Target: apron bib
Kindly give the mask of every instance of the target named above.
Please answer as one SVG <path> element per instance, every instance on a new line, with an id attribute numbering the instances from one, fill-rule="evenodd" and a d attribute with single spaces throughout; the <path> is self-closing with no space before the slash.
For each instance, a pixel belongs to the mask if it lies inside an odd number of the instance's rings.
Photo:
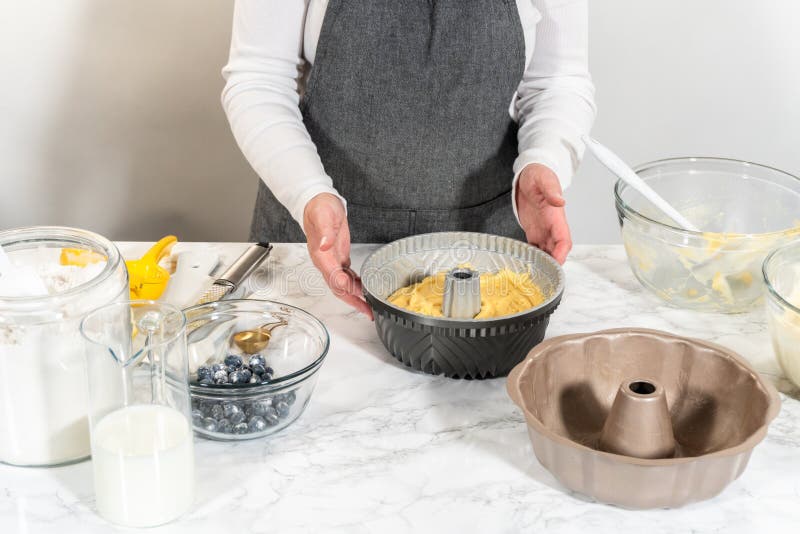
<path id="1" fill-rule="evenodd" d="M 348 218 L 352 242 L 381 243 L 420 233 L 455 230 L 484 232 L 524 239 L 524 234 L 514 218 L 511 203 L 512 164 L 517 156 L 517 126 L 507 111 L 525 68 L 523 32 L 514 0 L 329 0 L 320 34 L 316 56 L 301 103 L 304 123 L 337 190 L 348 202 Z M 279 242 L 305 242 L 302 230 L 261 180 L 251 232 L 251 240 Z"/>

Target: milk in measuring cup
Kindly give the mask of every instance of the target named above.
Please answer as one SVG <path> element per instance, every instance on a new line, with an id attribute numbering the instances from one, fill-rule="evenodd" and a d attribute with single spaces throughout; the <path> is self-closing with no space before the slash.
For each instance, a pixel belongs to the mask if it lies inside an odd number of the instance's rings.
<path id="1" fill-rule="evenodd" d="M 95 425 L 92 450 L 97 510 L 101 515 L 111 522 L 124 526 L 143 527 L 159 525 L 177 518 L 189 509 L 193 501 L 194 485 L 194 464 L 192 432 L 187 419 L 182 413 L 168 406 L 153 404 L 126 406 L 105 416 Z"/>

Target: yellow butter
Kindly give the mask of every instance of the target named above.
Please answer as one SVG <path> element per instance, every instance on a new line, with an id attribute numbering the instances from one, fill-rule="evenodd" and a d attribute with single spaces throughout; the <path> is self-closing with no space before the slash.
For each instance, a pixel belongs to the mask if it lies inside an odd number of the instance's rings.
<path id="1" fill-rule="evenodd" d="M 60 264 L 66 266 L 71 266 L 86 267 L 86 265 L 107 261 L 106 256 L 94 251 L 85 249 L 69 248 L 62 248 L 60 256 Z"/>

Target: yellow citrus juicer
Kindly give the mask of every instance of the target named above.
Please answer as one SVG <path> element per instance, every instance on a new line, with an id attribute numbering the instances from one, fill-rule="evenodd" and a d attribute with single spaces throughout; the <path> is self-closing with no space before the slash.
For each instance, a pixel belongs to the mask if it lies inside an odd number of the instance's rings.
<path id="1" fill-rule="evenodd" d="M 135 260 L 127 260 L 126 264 L 129 276 L 131 299 L 157 300 L 165 290 L 171 274 L 158 263 L 170 252 L 172 248 L 177 242 L 177 237 L 170 235 L 158 241 L 142 258 Z"/>

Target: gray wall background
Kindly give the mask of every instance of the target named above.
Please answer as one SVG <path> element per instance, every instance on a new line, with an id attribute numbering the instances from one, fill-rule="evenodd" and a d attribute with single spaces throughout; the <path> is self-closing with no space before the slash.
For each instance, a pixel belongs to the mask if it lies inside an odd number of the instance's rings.
<path id="1" fill-rule="evenodd" d="M 257 178 L 237 149 L 219 104 L 221 76 L 229 45 L 232 2 L 220 0 L 29 0 L 25 2 L 4 2 L 0 8 L 0 182 L 0 228 L 37 224 L 62 224 L 90 228 L 116 240 L 154 240 L 166 233 L 175 233 L 184 241 L 245 241 Z M 593 134 L 632 163 L 683 155 L 716 155 L 762 162 L 800 174 L 800 33 L 796 32 L 800 3 L 783 0 L 594 0 L 591 4 L 591 64 L 600 112 Z M 567 193 L 569 216 L 576 243 L 610 243 L 619 241 L 611 194 L 612 178 L 588 158 Z"/>

